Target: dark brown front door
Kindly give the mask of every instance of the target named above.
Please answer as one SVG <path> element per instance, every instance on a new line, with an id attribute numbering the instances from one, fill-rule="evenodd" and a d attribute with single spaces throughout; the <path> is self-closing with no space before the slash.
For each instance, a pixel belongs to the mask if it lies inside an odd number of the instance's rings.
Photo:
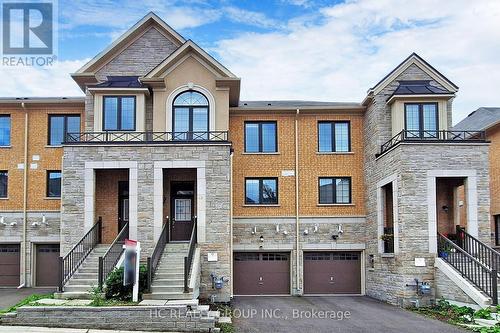
<path id="1" fill-rule="evenodd" d="M 361 294 L 361 252 L 304 252 L 304 294 Z"/>
<path id="2" fill-rule="evenodd" d="M 20 283 L 20 244 L 0 244 L 0 286 L 13 286 L 17 287 Z"/>
<path id="3" fill-rule="evenodd" d="M 129 181 L 120 181 L 118 184 L 119 189 L 118 206 L 118 234 L 124 226 L 129 220 Z"/>
<path id="4" fill-rule="evenodd" d="M 56 269 L 58 266 L 58 261 L 60 254 L 60 248 L 59 244 L 40 244 L 36 246 L 36 286 L 58 286 L 58 269 Z"/>
<path id="5" fill-rule="evenodd" d="M 193 226 L 194 196 L 194 182 L 171 182 L 171 216 L 173 217 L 171 225 L 171 241 L 190 241 Z"/>
<path id="6" fill-rule="evenodd" d="M 289 253 L 252 253 L 242 252 L 234 254 L 234 293 L 237 295 L 259 295 L 282 294 L 290 294 L 290 266 Z"/>

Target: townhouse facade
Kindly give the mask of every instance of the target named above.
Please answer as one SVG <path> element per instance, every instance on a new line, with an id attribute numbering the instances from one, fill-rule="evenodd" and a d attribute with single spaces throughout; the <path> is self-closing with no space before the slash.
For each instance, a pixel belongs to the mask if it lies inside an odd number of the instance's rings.
<path id="1" fill-rule="evenodd" d="M 489 144 L 481 130 L 455 131 L 451 130 L 452 102 L 459 88 L 416 54 L 411 55 L 368 91 L 366 99 L 359 103 L 292 101 L 240 101 L 240 79 L 191 40 L 186 40 L 151 12 L 72 76 L 85 94 L 85 98 L 7 99 L 0 101 L 1 178 L 0 199 L 0 268 L 9 275 L 1 285 L 41 286 L 46 283 L 59 286 L 60 297 L 85 297 L 92 285 L 102 285 L 110 271 L 120 262 L 123 241 L 127 238 L 141 242 L 141 260 L 148 268 L 148 292 L 144 298 L 161 299 L 209 298 L 215 301 L 229 301 L 233 295 L 368 295 L 395 304 L 406 305 L 441 297 L 461 301 L 497 303 L 495 292 L 470 277 L 464 282 L 476 292 L 461 289 L 460 268 L 451 259 L 458 256 L 476 256 L 476 251 L 457 242 L 457 233 L 487 246 L 490 242 Z M 482 274 L 492 281 L 496 274 L 490 266 Z M 49 278 L 43 267 L 58 267 L 56 274 Z M 488 300 L 475 296 L 490 292 Z"/>

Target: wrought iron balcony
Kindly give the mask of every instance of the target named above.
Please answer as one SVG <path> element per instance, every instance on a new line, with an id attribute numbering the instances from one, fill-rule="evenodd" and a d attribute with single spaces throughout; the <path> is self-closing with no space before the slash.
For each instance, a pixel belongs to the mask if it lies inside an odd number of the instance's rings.
<path id="1" fill-rule="evenodd" d="M 408 143 L 448 143 L 465 142 L 463 143 L 472 142 L 486 142 L 485 131 L 463 131 L 431 130 L 427 131 L 411 130 L 403 130 L 397 134 L 381 146 L 380 152 L 377 157 L 387 152 L 396 146 L 403 142 Z"/>
<path id="2" fill-rule="evenodd" d="M 101 132 L 92 132 L 68 133 L 65 138 L 64 144 L 70 145 L 83 144 L 141 144 L 184 143 L 190 143 L 199 144 L 219 142 L 220 143 L 228 142 L 228 131 L 222 131 L 188 132 L 146 132 L 124 131 L 103 131 Z"/>

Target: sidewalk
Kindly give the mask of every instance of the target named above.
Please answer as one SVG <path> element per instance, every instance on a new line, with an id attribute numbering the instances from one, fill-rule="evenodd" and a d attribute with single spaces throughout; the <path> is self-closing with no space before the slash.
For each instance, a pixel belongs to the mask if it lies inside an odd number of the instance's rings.
<path id="1" fill-rule="evenodd" d="M 20 326 L 0 326 L 0 333 L 151 333 L 144 331 L 134 331 L 112 330 L 106 330 L 84 329 L 57 328 L 34 327 Z"/>

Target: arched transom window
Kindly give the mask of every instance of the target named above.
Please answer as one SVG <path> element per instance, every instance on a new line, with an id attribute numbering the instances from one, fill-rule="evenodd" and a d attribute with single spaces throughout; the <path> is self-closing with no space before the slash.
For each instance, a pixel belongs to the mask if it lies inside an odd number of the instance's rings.
<path id="1" fill-rule="evenodd" d="M 202 94 L 196 91 L 190 90 L 178 95 L 173 102 L 173 138 L 179 140 L 205 140 L 208 138 L 209 120 L 209 103 L 207 98 Z"/>

